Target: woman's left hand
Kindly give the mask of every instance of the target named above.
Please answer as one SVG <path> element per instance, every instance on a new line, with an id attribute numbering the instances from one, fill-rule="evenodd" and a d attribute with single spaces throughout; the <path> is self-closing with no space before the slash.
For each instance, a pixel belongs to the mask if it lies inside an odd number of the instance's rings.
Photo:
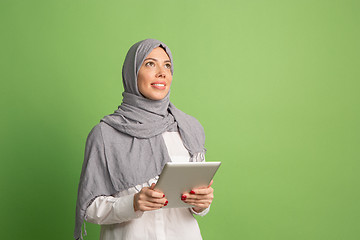
<path id="1" fill-rule="evenodd" d="M 210 186 L 192 189 L 190 192 L 183 193 L 181 197 L 181 200 L 188 204 L 192 205 L 195 212 L 201 212 L 210 206 L 214 197 L 213 193 L 214 189 L 211 186 L 213 182 L 213 180 L 212 179 L 209 185 Z"/>

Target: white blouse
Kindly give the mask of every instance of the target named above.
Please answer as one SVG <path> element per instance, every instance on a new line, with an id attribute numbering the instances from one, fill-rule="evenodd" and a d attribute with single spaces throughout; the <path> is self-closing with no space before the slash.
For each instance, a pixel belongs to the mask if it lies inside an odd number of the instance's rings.
<path id="1" fill-rule="evenodd" d="M 173 240 L 178 239 L 197 240 L 202 239 L 198 224 L 193 214 L 203 216 L 208 213 L 209 208 L 198 214 L 190 208 L 168 208 L 151 211 L 134 211 L 133 204 L 134 194 L 138 192 L 144 187 L 148 187 L 153 183 L 157 182 L 158 176 L 145 183 L 136 186 L 118 193 L 114 196 L 103 196 L 97 197 L 87 209 L 85 219 L 89 222 L 101 225 L 100 240 L 130 239 L 133 240 Z M 172 162 L 178 162 L 189 161 L 190 157 L 188 152 L 185 148 L 178 132 L 165 132 L 162 135 Z"/>

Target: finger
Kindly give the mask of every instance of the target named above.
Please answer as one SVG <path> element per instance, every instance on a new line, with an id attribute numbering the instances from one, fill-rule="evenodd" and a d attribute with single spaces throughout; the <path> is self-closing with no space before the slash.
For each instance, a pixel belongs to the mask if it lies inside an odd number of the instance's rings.
<path id="1" fill-rule="evenodd" d="M 214 196 L 212 193 L 211 194 L 205 195 L 194 195 L 192 194 L 188 196 L 184 195 L 181 196 L 181 200 L 185 202 L 196 201 L 209 201 L 211 202 L 213 200 Z"/>
<path id="2" fill-rule="evenodd" d="M 211 204 L 213 200 L 213 198 L 209 197 L 210 198 L 202 199 L 187 199 L 181 200 L 184 202 L 190 204 L 207 204 L 205 203 Z"/>
<path id="3" fill-rule="evenodd" d="M 205 195 L 213 193 L 213 191 L 214 191 L 212 187 L 208 187 L 206 188 L 198 188 L 191 190 L 189 195 Z"/>
<path id="4" fill-rule="evenodd" d="M 143 199 L 140 199 L 145 202 L 147 202 L 155 204 L 166 204 L 164 203 L 168 200 L 165 198 L 160 199 L 156 198 L 149 198 L 147 197 Z"/>
<path id="5" fill-rule="evenodd" d="M 155 198 L 163 198 L 166 196 L 161 192 L 159 192 L 154 190 L 150 188 L 148 188 L 144 190 L 144 192 L 148 197 Z"/>
<path id="6" fill-rule="evenodd" d="M 157 199 L 159 198 L 149 198 L 145 201 L 152 204 L 158 204 L 163 205 L 167 202 L 169 201 L 165 198 Z"/>
<path id="7" fill-rule="evenodd" d="M 203 209 L 207 208 L 212 204 L 207 202 L 205 203 L 198 203 L 193 202 L 189 203 L 186 203 L 194 207 L 202 208 Z"/>
<path id="8" fill-rule="evenodd" d="M 213 178 L 208 186 L 208 187 L 212 187 L 211 186 L 213 183 Z"/>
<path id="9" fill-rule="evenodd" d="M 163 205 L 159 206 L 152 206 L 140 204 L 138 208 L 139 210 L 144 211 L 150 211 L 160 209 L 162 206 L 163 208 Z"/>
<path id="10" fill-rule="evenodd" d="M 149 208 L 158 209 L 163 207 L 168 204 L 166 202 L 162 203 L 146 202 L 144 202 L 143 206 L 145 206 Z"/>
<path id="11" fill-rule="evenodd" d="M 187 199 L 183 201 L 186 203 L 191 204 L 211 204 L 212 200 L 213 199 Z"/>
<path id="12" fill-rule="evenodd" d="M 150 189 L 160 193 L 164 196 L 162 197 L 165 197 L 165 194 L 162 192 L 158 190 L 153 189 L 157 186 L 156 185 L 155 183 L 152 183 L 150 187 Z"/>
<path id="13" fill-rule="evenodd" d="M 183 198 L 183 197 L 180 199 L 185 200 L 211 200 L 213 199 L 213 195 L 211 194 L 207 194 L 209 195 L 191 195 L 188 197 Z"/>
<path id="14" fill-rule="evenodd" d="M 201 208 L 203 210 L 207 208 L 209 208 L 210 205 L 208 204 L 189 204 L 189 206 L 196 207 L 197 208 Z M 201 212 L 200 210 L 199 212 Z"/>
<path id="15" fill-rule="evenodd" d="M 139 200 L 146 202 L 158 203 L 163 204 L 168 200 L 159 193 L 155 192 L 154 191 L 154 195 L 160 194 L 162 196 L 153 196 L 153 194 L 145 192 L 139 195 Z M 152 191 L 154 190 L 149 190 Z"/>
<path id="16" fill-rule="evenodd" d="M 206 208 L 210 206 L 212 202 L 213 201 L 207 201 L 209 200 L 203 201 L 205 200 L 202 200 L 198 201 L 186 201 L 186 203 L 192 206 L 200 207 L 202 208 Z"/>
<path id="17" fill-rule="evenodd" d="M 161 201 L 158 199 L 154 199 L 153 198 L 154 202 L 146 200 L 140 199 L 137 202 L 138 209 L 143 210 L 153 210 L 161 208 L 167 205 L 168 201 L 166 200 L 161 200 Z M 160 202 L 155 202 L 158 201 Z"/>

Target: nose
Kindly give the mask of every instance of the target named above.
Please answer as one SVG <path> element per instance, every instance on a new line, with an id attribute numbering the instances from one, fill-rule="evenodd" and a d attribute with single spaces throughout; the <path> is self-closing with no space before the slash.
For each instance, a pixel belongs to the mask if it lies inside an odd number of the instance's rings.
<path id="1" fill-rule="evenodd" d="M 157 78 L 165 78 L 166 76 L 166 72 L 164 68 L 162 67 L 158 67 L 156 75 Z"/>

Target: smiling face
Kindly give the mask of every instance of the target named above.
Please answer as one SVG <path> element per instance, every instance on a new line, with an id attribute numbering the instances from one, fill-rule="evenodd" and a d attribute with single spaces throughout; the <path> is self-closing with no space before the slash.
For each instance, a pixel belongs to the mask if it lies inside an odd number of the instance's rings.
<path id="1" fill-rule="evenodd" d="M 171 62 L 169 57 L 162 47 L 158 47 L 153 49 L 143 62 L 139 70 L 137 80 L 138 89 L 141 94 L 145 97 L 152 100 L 160 100 L 164 98 L 168 94 L 172 80 L 171 67 Z"/>

